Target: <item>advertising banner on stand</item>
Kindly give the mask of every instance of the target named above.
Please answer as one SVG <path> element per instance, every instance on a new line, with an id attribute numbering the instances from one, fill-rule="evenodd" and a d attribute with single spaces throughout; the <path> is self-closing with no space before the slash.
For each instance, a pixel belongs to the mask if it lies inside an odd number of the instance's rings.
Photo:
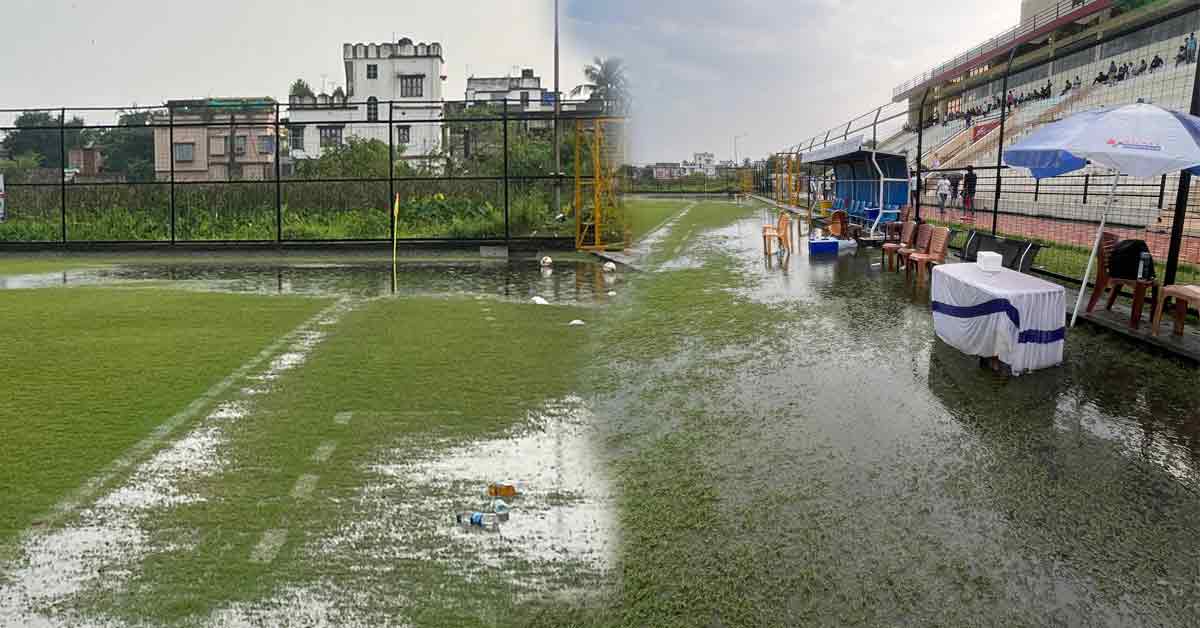
<path id="1" fill-rule="evenodd" d="M 0 222 L 6 221 L 6 197 L 4 181 L 4 175 L 0 173 Z"/>

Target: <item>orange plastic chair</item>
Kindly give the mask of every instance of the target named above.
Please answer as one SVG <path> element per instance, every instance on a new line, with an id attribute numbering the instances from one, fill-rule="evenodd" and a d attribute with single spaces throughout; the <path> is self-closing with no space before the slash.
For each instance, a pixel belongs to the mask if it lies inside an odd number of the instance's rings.
<path id="1" fill-rule="evenodd" d="M 908 221 L 903 224 L 899 242 L 888 242 L 881 245 L 882 253 L 887 263 L 887 269 L 890 271 L 896 271 L 896 255 L 899 250 L 905 248 L 912 248 L 917 229 L 917 224 L 912 221 Z"/>
<path id="2" fill-rule="evenodd" d="M 924 223 L 919 226 L 913 247 L 905 247 L 901 248 L 896 251 L 900 264 L 907 269 L 908 260 L 909 256 L 915 253 L 928 253 L 933 227 L 929 223 Z"/>
<path id="3" fill-rule="evenodd" d="M 915 269 L 917 276 L 917 288 L 925 288 L 925 279 L 927 271 L 932 272 L 932 267 L 944 263 L 948 250 L 950 235 L 950 229 L 946 227 L 936 227 L 932 232 L 928 253 L 912 253 L 908 258 L 906 266 L 906 284 L 910 279 L 910 270 Z"/>
<path id="4" fill-rule="evenodd" d="M 778 241 L 781 248 L 788 251 L 792 250 L 791 232 L 790 225 L 790 212 L 786 211 L 782 211 L 779 216 L 778 225 L 763 225 L 763 242 L 765 254 L 770 256 L 772 247 L 772 242 Z"/>
<path id="5" fill-rule="evenodd" d="M 849 231 L 848 214 L 843 210 L 839 210 L 831 213 L 828 229 L 830 235 L 840 240 L 845 240 L 849 239 Z"/>
<path id="6" fill-rule="evenodd" d="M 1200 285 L 1171 285 L 1160 289 L 1152 321 L 1152 334 L 1158 336 L 1166 298 L 1171 297 L 1175 298 L 1174 317 L 1174 325 L 1173 334 L 1178 335 L 1184 334 L 1184 326 L 1189 304 L 1200 307 Z"/>
<path id="7" fill-rule="evenodd" d="M 1116 278 L 1109 275 L 1109 261 L 1119 239 L 1115 233 L 1104 231 L 1102 235 L 1097 262 L 1098 266 L 1097 277 L 1086 311 L 1092 312 L 1105 292 L 1109 290 L 1109 297 L 1106 304 L 1107 311 L 1112 309 L 1123 288 L 1128 287 L 1133 291 L 1133 302 L 1131 310 L 1130 329 L 1137 329 L 1140 324 L 1147 290 L 1152 291 L 1151 303 L 1156 303 L 1160 300 L 1161 291 L 1156 281 L 1139 281 L 1131 279 Z"/>

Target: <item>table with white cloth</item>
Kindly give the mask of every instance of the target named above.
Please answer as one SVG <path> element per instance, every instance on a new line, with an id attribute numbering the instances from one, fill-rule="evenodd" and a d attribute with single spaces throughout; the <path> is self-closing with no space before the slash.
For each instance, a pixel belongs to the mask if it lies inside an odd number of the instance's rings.
<path id="1" fill-rule="evenodd" d="M 931 297 L 935 330 L 939 338 L 968 355 L 999 358 L 1016 373 L 1056 366 L 1062 363 L 1065 334 L 1065 291 L 1062 286 L 1005 268 L 992 272 L 984 271 L 975 263 L 938 265 L 932 272 Z"/>

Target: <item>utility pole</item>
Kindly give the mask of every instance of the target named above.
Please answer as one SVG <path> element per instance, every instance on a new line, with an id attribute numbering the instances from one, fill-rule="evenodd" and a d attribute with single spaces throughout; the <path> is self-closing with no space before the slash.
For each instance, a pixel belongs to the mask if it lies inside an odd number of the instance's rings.
<path id="1" fill-rule="evenodd" d="M 562 211 L 561 192 L 561 140 L 560 117 L 561 110 L 560 95 L 560 60 L 559 37 L 559 0 L 554 0 L 554 23 L 555 27 L 554 42 L 554 143 L 555 165 L 555 215 Z"/>

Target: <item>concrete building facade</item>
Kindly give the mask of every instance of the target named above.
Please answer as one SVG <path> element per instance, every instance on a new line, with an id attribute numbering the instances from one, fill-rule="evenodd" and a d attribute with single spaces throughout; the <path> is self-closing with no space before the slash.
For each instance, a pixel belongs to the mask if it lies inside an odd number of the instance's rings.
<path id="1" fill-rule="evenodd" d="M 345 94 L 319 95 L 314 98 L 290 97 L 287 117 L 290 157 L 294 160 L 318 158 L 324 149 L 342 144 L 351 137 L 389 142 L 389 132 L 400 158 L 424 158 L 437 154 L 442 146 L 444 59 L 440 43 L 413 43 L 412 39 L 404 38 L 394 43 L 345 43 L 342 50 L 346 87 Z"/>
<path id="2" fill-rule="evenodd" d="M 167 101 L 166 106 L 173 114 L 174 128 L 154 127 L 154 162 L 156 177 L 159 181 L 171 180 L 173 170 L 174 181 L 188 182 L 271 179 L 275 177 L 275 136 L 277 101 L 269 97 L 257 98 L 216 98 Z M 170 118 L 164 114 L 155 117 L 155 124 L 167 124 Z"/>

